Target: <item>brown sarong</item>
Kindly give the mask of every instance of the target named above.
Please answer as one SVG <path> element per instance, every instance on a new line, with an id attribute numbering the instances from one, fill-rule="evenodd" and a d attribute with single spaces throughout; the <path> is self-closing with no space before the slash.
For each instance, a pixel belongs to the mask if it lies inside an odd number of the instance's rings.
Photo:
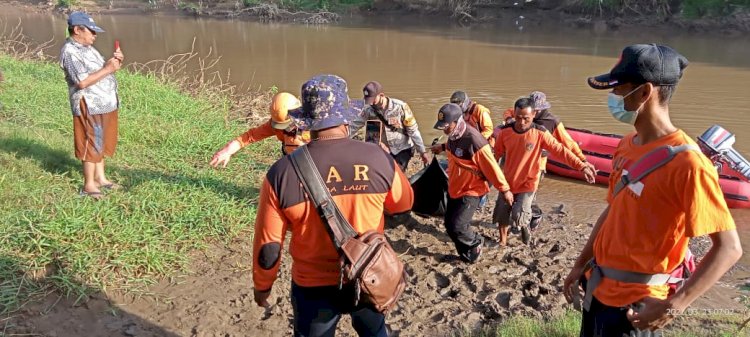
<path id="1" fill-rule="evenodd" d="M 89 114 L 85 100 L 81 98 L 80 105 L 81 115 L 73 117 L 74 128 L 73 129 L 74 137 L 75 157 L 82 161 L 98 163 L 102 161 L 103 157 L 111 157 L 115 152 L 118 139 L 118 110 L 103 114 L 93 115 Z"/>

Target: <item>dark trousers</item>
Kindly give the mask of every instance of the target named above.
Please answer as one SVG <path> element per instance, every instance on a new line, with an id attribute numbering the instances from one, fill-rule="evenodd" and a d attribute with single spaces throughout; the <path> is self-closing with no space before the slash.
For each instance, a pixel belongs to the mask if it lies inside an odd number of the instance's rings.
<path id="1" fill-rule="evenodd" d="M 593 296 L 591 305 L 588 311 L 584 309 L 582 313 L 582 324 L 580 333 L 580 337 L 662 337 L 661 331 L 642 331 L 635 329 L 627 318 L 626 314 L 629 308 L 625 307 L 614 307 L 608 306 L 600 302 Z"/>
<path id="2" fill-rule="evenodd" d="M 400 152 L 396 154 L 395 155 L 391 154 L 394 159 L 404 172 L 405 172 L 408 166 L 409 161 L 410 161 L 414 154 L 414 147 L 407 149 Z"/>
<path id="3" fill-rule="evenodd" d="M 294 314 L 294 337 L 333 337 L 338 323 L 342 314 L 347 313 L 351 315 L 353 327 L 360 337 L 387 337 L 384 315 L 364 305 L 353 306 L 353 288 L 345 286 L 341 291 L 335 286 L 313 287 L 301 287 L 292 282 L 291 296 Z"/>
<path id="4" fill-rule="evenodd" d="M 466 252 L 482 243 L 482 239 L 471 227 L 471 222 L 474 214 L 479 204 L 481 197 L 467 196 L 455 199 L 448 197 L 446 213 L 444 219 L 445 228 L 447 233 L 454 243 L 459 255 L 465 255 Z"/>

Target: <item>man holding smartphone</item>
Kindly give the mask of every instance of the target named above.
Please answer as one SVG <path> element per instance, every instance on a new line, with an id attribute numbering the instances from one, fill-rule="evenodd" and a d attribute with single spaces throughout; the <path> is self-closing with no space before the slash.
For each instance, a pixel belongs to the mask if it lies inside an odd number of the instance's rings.
<path id="1" fill-rule="evenodd" d="M 64 71 L 69 93 L 69 99 L 73 116 L 75 156 L 82 162 L 84 182 L 80 192 L 80 196 L 88 196 L 98 200 L 103 197 L 102 189 L 116 189 L 120 187 L 106 178 L 104 168 L 104 157 L 114 156 L 118 135 L 118 118 L 119 98 L 117 92 L 118 84 L 113 74 L 121 68 L 124 56 L 118 46 L 115 50 L 112 57 L 105 61 L 102 56 L 93 46 L 98 33 L 104 32 L 89 15 L 83 12 L 72 12 L 68 19 L 68 31 L 70 36 L 62 47 L 60 59 L 60 66 Z"/>
<path id="2" fill-rule="evenodd" d="M 409 162 L 413 156 L 416 148 L 423 163 L 428 164 L 430 159 L 427 153 L 415 118 L 408 104 L 400 100 L 386 96 L 380 83 L 372 80 L 363 87 L 364 105 L 362 113 L 354 117 L 350 126 L 351 134 L 355 133 L 367 124 L 372 124 L 367 128 L 377 128 L 377 124 L 382 124 L 381 133 L 385 133 L 384 142 L 391 154 L 403 171 L 406 171 Z M 370 135 L 375 134 L 371 131 Z"/>

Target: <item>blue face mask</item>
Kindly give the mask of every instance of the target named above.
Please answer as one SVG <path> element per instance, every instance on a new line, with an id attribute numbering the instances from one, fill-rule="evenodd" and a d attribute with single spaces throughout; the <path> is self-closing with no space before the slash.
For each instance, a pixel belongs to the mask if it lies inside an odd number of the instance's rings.
<path id="1" fill-rule="evenodd" d="M 634 125 L 638 115 L 638 110 L 633 111 L 629 111 L 625 109 L 624 99 L 640 88 L 642 85 L 636 88 L 627 94 L 623 96 L 618 95 L 610 92 L 608 96 L 608 107 L 612 115 L 615 119 L 619 121 L 627 124 Z"/>

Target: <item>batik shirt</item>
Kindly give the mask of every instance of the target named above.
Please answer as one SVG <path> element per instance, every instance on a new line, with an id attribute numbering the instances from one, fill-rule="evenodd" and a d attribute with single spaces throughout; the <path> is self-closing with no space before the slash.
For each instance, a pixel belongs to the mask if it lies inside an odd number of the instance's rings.
<path id="1" fill-rule="evenodd" d="M 81 99 L 84 99 L 88 109 L 88 113 L 94 115 L 108 113 L 118 109 L 119 101 L 117 94 L 117 82 L 115 78 L 112 74 L 106 76 L 99 81 L 82 90 L 77 87 L 78 83 L 84 80 L 90 75 L 98 71 L 104 67 L 105 62 L 101 54 L 92 46 L 85 46 L 75 41 L 71 38 L 68 38 L 61 51 L 60 60 L 60 66 L 64 70 L 69 92 L 69 99 L 73 116 L 81 115 L 80 104 Z"/>

